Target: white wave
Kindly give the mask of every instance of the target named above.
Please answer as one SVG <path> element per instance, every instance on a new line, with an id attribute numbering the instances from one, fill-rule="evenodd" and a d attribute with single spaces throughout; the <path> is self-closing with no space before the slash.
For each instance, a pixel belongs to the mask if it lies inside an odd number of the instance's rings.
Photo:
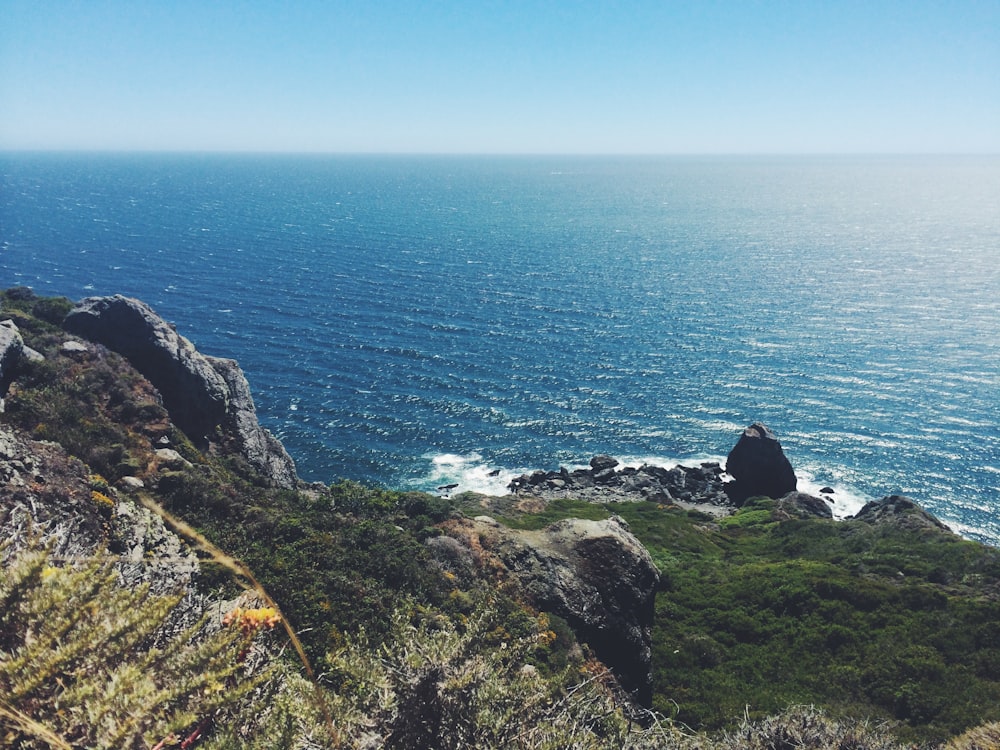
<path id="1" fill-rule="evenodd" d="M 726 456 L 706 454 L 700 454 L 684 458 L 648 455 L 644 456 L 619 456 L 615 457 L 623 467 L 638 467 L 644 465 L 656 466 L 669 469 L 679 465 L 687 467 L 698 467 L 705 463 L 717 463 L 725 467 Z"/>
<path id="2" fill-rule="evenodd" d="M 855 515 L 869 502 L 875 498 L 842 484 L 835 482 L 819 482 L 808 470 L 796 470 L 797 491 L 825 499 L 831 502 L 831 509 L 835 518 L 842 519 Z M 819 492 L 826 487 L 835 490 L 832 494 Z"/>
<path id="3" fill-rule="evenodd" d="M 419 477 L 409 480 L 408 484 L 413 488 L 430 492 L 439 492 L 449 494 L 470 491 L 488 495 L 500 496 L 508 494 L 507 486 L 514 478 L 528 471 L 527 469 L 506 469 L 493 466 L 486 462 L 479 453 L 473 452 L 465 455 L 452 453 L 426 454 L 422 457 L 430 462 L 426 473 Z"/>

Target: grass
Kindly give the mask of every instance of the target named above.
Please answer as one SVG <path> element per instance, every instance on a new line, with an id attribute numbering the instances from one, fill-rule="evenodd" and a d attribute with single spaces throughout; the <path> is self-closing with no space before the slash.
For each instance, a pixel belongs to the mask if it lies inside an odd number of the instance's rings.
<path id="1" fill-rule="evenodd" d="M 644 502 L 599 505 L 565 498 L 526 514 L 508 502 L 491 511 L 501 522 L 518 529 L 538 529 L 563 518 L 603 519 L 617 513 L 647 548 L 661 573 L 654 627 L 655 708 L 697 729 L 736 731 L 737 726 L 764 727 L 769 716 L 801 702 L 825 707 L 830 721 L 849 715 L 893 722 L 899 736 L 918 742 L 940 741 L 1000 716 L 1000 551 L 933 531 L 814 519 L 779 520 L 768 501 L 751 501 L 726 520 Z M 250 574 L 293 626 L 308 660 L 324 673 L 344 667 L 339 655 L 363 642 L 365 654 L 400 647 L 400 612 L 431 646 L 430 622 L 453 629 L 448 637 L 464 644 L 461 623 L 474 613 L 481 590 L 461 590 L 434 565 L 424 544 L 453 513 L 481 514 L 473 498 L 444 499 L 344 482 L 305 492 L 268 489 L 242 462 L 220 450 L 202 452 L 171 426 L 154 390 L 122 358 L 95 345 L 88 357 L 70 358 L 57 353 L 66 336 L 56 325 L 68 302 L 40 300 L 22 292 L 4 294 L 4 315 L 15 319 L 29 345 L 47 358 L 25 366 L 6 401 L 2 423 L 37 439 L 56 440 L 90 467 L 92 499 L 103 509 L 115 500 L 113 488 L 121 476 L 140 476 L 146 482 L 147 500 L 204 542 L 201 584 L 229 596 L 235 592 L 228 560 L 240 559 L 240 576 Z M 275 721 L 300 722 L 301 682 L 286 674 L 264 713 Z M 534 663 L 547 680 L 571 664 L 572 635 L 556 622 L 560 652 L 533 652 Z M 167 473 L 154 469 L 150 434 L 164 434 L 191 465 Z M 492 598 L 505 633 L 526 633 L 526 610 L 511 599 Z M 4 701 L 0 713 L 27 732 L 36 714 Z M 496 656 L 483 651 L 454 674 L 472 674 Z M 248 739 L 232 736 L 236 748 Z"/>

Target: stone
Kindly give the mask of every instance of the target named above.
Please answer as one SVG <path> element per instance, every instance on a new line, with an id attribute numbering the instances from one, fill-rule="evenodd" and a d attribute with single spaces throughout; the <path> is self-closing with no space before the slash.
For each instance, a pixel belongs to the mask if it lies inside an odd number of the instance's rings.
<path id="1" fill-rule="evenodd" d="M 619 461 L 608 455 L 601 454 L 592 457 L 589 463 L 591 468 L 595 474 L 603 471 L 607 469 L 613 469 L 619 465 Z"/>
<path id="2" fill-rule="evenodd" d="M 833 513 L 827 501 L 822 498 L 799 492 L 791 492 L 779 499 L 776 504 L 776 509 L 785 512 L 789 517 L 804 518 L 820 518 L 833 519 Z"/>
<path id="3" fill-rule="evenodd" d="M 432 548 L 443 566 L 473 560 L 492 571 L 499 566 L 535 608 L 560 615 L 612 670 L 637 703 L 648 706 L 652 697 L 652 673 L 651 644 L 655 594 L 660 575 L 648 552 L 631 533 L 624 519 L 615 516 L 602 521 L 566 519 L 539 531 L 512 530 L 499 525 L 491 518 L 454 520 L 445 525 L 445 532 L 479 554 L 459 555 L 450 543 L 433 542 Z M 460 569 L 450 572 L 466 578 L 469 571 Z"/>
<path id="4" fill-rule="evenodd" d="M 157 463 L 161 470 L 179 470 L 191 466 L 190 462 L 183 458 L 180 453 L 173 449 L 169 448 L 161 448 L 154 451 Z"/>
<path id="5" fill-rule="evenodd" d="M 899 495 L 890 495 L 878 500 L 867 503 L 853 518 L 873 525 L 889 525 L 908 530 L 940 532 L 952 534 L 951 530 L 941 521 L 918 505 L 915 501 L 908 497 Z"/>
<path id="6" fill-rule="evenodd" d="M 749 497 L 764 496 L 777 499 L 797 489 L 797 480 L 790 462 L 785 455 L 777 438 L 767 427 L 760 423 L 754 423 L 745 429 L 738 441 L 727 457 L 726 470 L 735 480 L 726 484 L 726 492 L 734 503 L 740 505 Z"/>
<path id="7" fill-rule="evenodd" d="M 41 362 L 45 360 L 45 357 L 39 352 L 27 346 L 23 346 L 23 352 L 24 360 L 30 362 Z"/>
<path id="8" fill-rule="evenodd" d="M 69 340 L 62 343 L 60 347 L 60 353 L 69 356 L 86 355 L 90 350 L 88 346 L 80 342 L 72 340 Z"/>
<path id="9" fill-rule="evenodd" d="M 722 515 L 733 511 L 733 504 L 724 490 L 723 470 L 718 463 L 705 463 L 698 467 L 677 466 L 670 468 L 648 465 L 616 469 L 618 462 L 609 456 L 595 456 L 591 461 L 591 467 L 577 469 L 571 472 L 564 468 L 551 472 L 536 471 L 514 478 L 508 485 L 509 490 L 517 495 L 523 493 L 545 500 L 568 497 L 595 502 L 630 502 L 648 500 L 659 503 L 678 503 L 684 507 L 702 509 L 710 507 Z"/>
<path id="10" fill-rule="evenodd" d="M 198 445 L 206 446 L 207 438 L 226 417 L 229 393 L 225 381 L 187 339 L 179 335 L 146 304 L 138 300 L 116 295 L 111 297 L 94 297 L 83 299 L 67 316 L 62 325 L 67 331 L 103 345 L 122 355 L 157 388 L 174 423 Z"/>
<path id="11" fill-rule="evenodd" d="M 65 318 L 64 327 L 72 333 L 104 345 L 122 355 L 158 389 L 172 421 L 198 446 L 205 447 L 213 441 L 230 441 L 249 466 L 277 487 L 294 488 L 298 482 L 294 462 L 277 439 L 259 424 L 249 386 L 241 368 L 234 360 L 211 357 L 202 354 L 143 302 L 120 295 L 109 297 L 84 298 Z"/>
<path id="12" fill-rule="evenodd" d="M 0 398 L 4 397 L 22 361 L 24 349 L 24 343 L 17 327 L 11 319 L 0 322 Z"/>
<path id="13" fill-rule="evenodd" d="M 260 425 L 248 382 L 236 360 L 211 357 L 205 357 L 222 377 L 229 391 L 229 404 L 226 423 L 229 430 L 235 437 L 241 454 L 253 468 L 268 478 L 278 487 L 294 488 L 298 481 L 295 464 L 281 443 L 271 432 Z"/>

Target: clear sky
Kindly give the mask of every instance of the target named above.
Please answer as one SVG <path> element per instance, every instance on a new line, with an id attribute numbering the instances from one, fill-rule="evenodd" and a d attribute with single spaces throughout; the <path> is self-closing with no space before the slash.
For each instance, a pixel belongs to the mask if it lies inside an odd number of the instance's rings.
<path id="1" fill-rule="evenodd" d="M 693 153 L 1000 152 L 1000 0 L 680 1 L 348 0 L 266 2 L 213 0 L 0 0 L 0 149 L 226 150 L 251 151 L 547 153 Z"/>

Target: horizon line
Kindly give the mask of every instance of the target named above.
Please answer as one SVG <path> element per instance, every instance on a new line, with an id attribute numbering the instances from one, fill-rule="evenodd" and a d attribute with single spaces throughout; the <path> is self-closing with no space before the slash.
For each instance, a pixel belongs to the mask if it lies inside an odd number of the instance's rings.
<path id="1" fill-rule="evenodd" d="M 591 157 L 601 158 L 730 157 L 920 157 L 993 157 L 1000 156 L 1000 151 L 749 151 L 656 151 L 644 152 L 622 151 L 435 151 L 375 151 L 264 149 L 190 149 L 168 148 L 158 149 L 98 148 L 10 148 L 0 146 L 0 154 L 125 155 L 256 156 L 419 157 L 549 157 L 568 158 Z"/>

